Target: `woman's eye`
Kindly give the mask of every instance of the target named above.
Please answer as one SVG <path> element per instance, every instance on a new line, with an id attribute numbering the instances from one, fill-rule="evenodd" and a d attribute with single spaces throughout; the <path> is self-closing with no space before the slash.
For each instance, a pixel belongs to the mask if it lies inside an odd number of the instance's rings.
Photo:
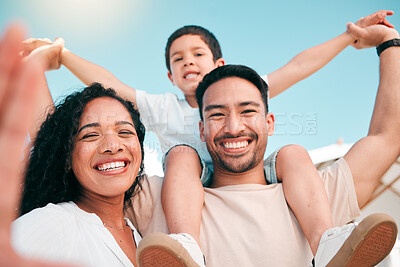
<path id="1" fill-rule="evenodd" d="M 130 136 L 135 134 L 131 131 L 129 130 L 122 130 L 118 132 L 120 133 L 118 134 L 125 136 Z"/>
<path id="2" fill-rule="evenodd" d="M 99 135 L 100 134 L 94 133 L 87 133 L 89 134 L 85 134 L 81 139 L 82 140 L 89 140 L 97 138 Z"/>

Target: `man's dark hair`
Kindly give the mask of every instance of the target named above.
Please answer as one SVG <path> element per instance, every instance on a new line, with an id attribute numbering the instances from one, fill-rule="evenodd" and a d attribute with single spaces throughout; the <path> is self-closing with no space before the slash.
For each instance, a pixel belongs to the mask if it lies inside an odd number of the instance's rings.
<path id="1" fill-rule="evenodd" d="M 34 146 L 31 152 L 26 174 L 20 213 L 22 215 L 36 208 L 43 207 L 50 203 L 58 203 L 77 200 L 81 195 L 81 187 L 72 169 L 72 152 L 74 148 L 74 141 L 77 134 L 82 114 L 85 107 L 88 103 L 97 98 L 106 97 L 114 99 L 120 102 L 128 111 L 132 119 L 139 141 L 141 148 L 142 162 L 137 176 L 133 184 L 125 193 L 125 204 L 129 204 L 129 199 L 140 190 L 144 172 L 143 157 L 144 155 L 143 144 L 145 133 L 145 128 L 141 122 L 139 113 L 134 107 L 132 103 L 123 99 L 117 95 L 115 91 L 111 89 L 106 89 L 98 83 L 94 83 L 80 92 L 76 92 L 66 97 L 65 100 L 54 108 L 53 112 L 50 112 L 40 129 L 34 142 Z"/>
<path id="2" fill-rule="evenodd" d="M 173 33 L 172 33 L 168 39 L 165 50 L 165 57 L 167 69 L 171 72 L 170 63 L 170 49 L 173 42 L 180 37 L 186 35 L 198 35 L 207 45 L 210 49 L 213 55 L 214 62 L 219 59 L 222 58 L 222 54 L 220 45 L 218 41 L 215 36 L 211 32 L 204 28 L 200 26 L 192 25 L 188 25 L 178 29 Z"/>
<path id="3" fill-rule="evenodd" d="M 225 78 L 232 77 L 236 77 L 244 79 L 250 82 L 257 87 L 260 92 L 266 108 L 266 112 L 268 112 L 268 86 L 266 82 L 259 76 L 257 72 L 250 68 L 246 66 L 240 65 L 227 65 L 218 67 L 205 76 L 198 86 L 196 90 L 196 97 L 199 109 L 201 120 L 203 120 L 203 116 L 202 112 L 203 106 L 203 97 L 205 92 L 208 88 L 210 86 L 216 82 Z"/>

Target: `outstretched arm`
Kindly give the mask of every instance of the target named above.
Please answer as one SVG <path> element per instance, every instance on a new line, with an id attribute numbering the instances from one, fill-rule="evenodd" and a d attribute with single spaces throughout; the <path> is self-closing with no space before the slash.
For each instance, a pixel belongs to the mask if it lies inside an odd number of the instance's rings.
<path id="1" fill-rule="evenodd" d="M 0 266 L 33 267 L 38 267 L 63 266 L 60 264 L 55 265 L 47 263 L 30 260 L 26 260 L 18 256 L 14 251 L 10 242 L 11 237 L 10 230 L 11 223 L 16 217 L 19 200 L 22 181 L 22 175 L 24 166 L 22 160 L 24 143 L 27 133 L 28 123 L 33 118 L 34 100 L 39 87 L 40 79 L 40 70 L 42 67 L 38 62 L 30 61 L 23 63 L 18 55 L 24 32 L 20 27 L 14 26 L 9 29 L 4 37 L 0 42 L 0 166 L 0 247 Z"/>
<path id="2" fill-rule="evenodd" d="M 326 42 L 306 50 L 297 55 L 285 65 L 279 69 L 269 74 L 268 75 L 268 80 L 270 95 L 271 98 L 281 93 L 296 83 L 306 78 L 323 67 L 342 51 L 345 48 L 356 40 L 356 39 L 346 32 Z M 385 18 L 388 15 L 392 15 L 394 11 L 387 11 L 383 10 L 374 13 L 364 18 L 361 18 L 356 24 L 363 28 L 371 25 L 378 24 L 386 25 L 387 27 L 394 28 Z"/>
<path id="3" fill-rule="evenodd" d="M 381 177 L 400 155 L 400 50 L 400 46 L 387 48 L 380 56 L 380 80 L 373 113 L 368 134 L 368 136 L 358 141 L 344 157 L 350 167 L 353 177 L 360 208 L 368 201 Z M 386 41 L 395 38 L 399 38 L 399 33 L 395 30 L 380 25 L 367 27 L 363 29 L 353 24 L 349 24 L 348 29 L 349 33 L 359 40 L 356 45 L 356 48 L 362 48 L 366 47 L 377 46 Z"/>
<path id="4" fill-rule="evenodd" d="M 80 57 L 68 50 L 64 48 L 62 55 L 61 63 L 66 67 L 85 84 L 89 85 L 94 82 L 98 82 L 102 84 L 106 87 L 110 87 L 114 89 L 120 96 L 127 99 L 132 102 L 136 105 L 136 92 L 133 88 L 128 86 L 122 82 L 115 76 L 110 72 L 104 68 L 99 66 Z"/>

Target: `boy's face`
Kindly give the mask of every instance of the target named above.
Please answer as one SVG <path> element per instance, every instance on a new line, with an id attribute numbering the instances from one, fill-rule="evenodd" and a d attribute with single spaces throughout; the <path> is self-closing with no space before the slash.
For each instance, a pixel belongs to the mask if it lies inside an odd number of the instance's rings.
<path id="1" fill-rule="evenodd" d="M 172 83 L 178 87 L 183 92 L 185 96 L 195 96 L 195 91 L 198 85 L 202 80 L 204 76 L 214 69 L 225 64 L 224 60 L 222 58 L 214 62 L 212 52 L 205 42 L 203 41 L 199 35 L 185 35 L 176 39 L 172 44 L 170 50 L 170 62 L 171 72 L 168 72 L 168 76 Z"/>

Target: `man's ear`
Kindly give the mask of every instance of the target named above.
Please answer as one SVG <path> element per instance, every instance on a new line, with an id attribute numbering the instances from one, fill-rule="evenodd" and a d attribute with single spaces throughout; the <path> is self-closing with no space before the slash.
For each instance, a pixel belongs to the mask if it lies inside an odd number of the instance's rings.
<path id="1" fill-rule="evenodd" d="M 174 86 L 175 86 L 175 85 L 172 75 L 170 71 L 169 70 L 167 74 L 169 79 Z"/>
<path id="2" fill-rule="evenodd" d="M 204 123 L 201 119 L 199 122 L 199 127 L 200 137 L 201 141 L 205 142 L 204 131 Z"/>
<path id="3" fill-rule="evenodd" d="M 222 58 L 218 58 L 220 59 L 217 59 L 215 63 L 216 67 L 220 67 L 225 65 L 226 64 L 224 59 Z"/>
<path id="4" fill-rule="evenodd" d="M 268 136 L 272 136 L 274 132 L 275 122 L 274 114 L 272 113 L 268 113 L 266 117 L 266 122 L 268 129 Z"/>

